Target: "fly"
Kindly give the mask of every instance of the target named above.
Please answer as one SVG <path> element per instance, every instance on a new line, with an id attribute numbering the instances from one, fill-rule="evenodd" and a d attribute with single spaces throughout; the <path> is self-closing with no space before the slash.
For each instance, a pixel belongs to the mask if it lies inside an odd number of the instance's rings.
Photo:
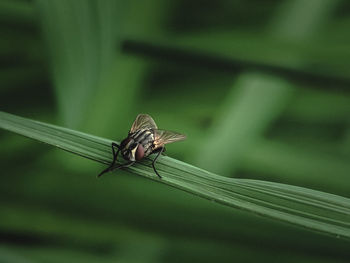
<path id="1" fill-rule="evenodd" d="M 161 153 L 165 151 L 164 145 L 174 142 L 186 139 L 186 136 L 182 134 L 170 131 L 163 130 L 159 130 L 152 117 L 146 114 L 139 114 L 136 118 L 126 138 L 119 145 L 113 142 L 112 145 L 113 160 L 109 167 L 101 172 L 98 177 L 107 172 L 117 169 L 128 167 L 132 165 L 136 162 L 152 154 L 157 153 L 157 154 L 152 163 L 153 170 L 160 179 L 161 177 L 154 166 Z M 127 162 L 119 165 L 115 165 L 119 152 Z"/>

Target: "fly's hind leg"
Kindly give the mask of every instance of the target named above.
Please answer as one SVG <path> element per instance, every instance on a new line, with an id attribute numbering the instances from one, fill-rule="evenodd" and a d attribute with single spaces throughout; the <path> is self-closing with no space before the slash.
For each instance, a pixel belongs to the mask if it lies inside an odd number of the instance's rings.
<path id="1" fill-rule="evenodd" d="M 166 152 L 166 148 L 164 147 L 163 146 L 163 150 L 161 154 L 164 156 L 166 156 L 168 155 L 164 152 Z"/>

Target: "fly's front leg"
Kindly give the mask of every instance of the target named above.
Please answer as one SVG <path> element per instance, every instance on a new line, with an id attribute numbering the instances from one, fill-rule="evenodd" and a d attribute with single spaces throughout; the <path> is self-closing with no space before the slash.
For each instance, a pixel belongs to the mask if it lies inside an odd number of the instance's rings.
<path id="1" fill-rule="evenodd" d="M 108 167 L 108 168 L 98 175 L 99 176 L 106 172 L 112 171 L 118 169 L 124 168 L 132 166 L 135 162 L 136 161 L 130 161 L 130 162 L 123 164 L 121 164 L 117 166 L 112 166 Z"/>
<path id="2" fill-rule="evenodd" d="M 113 142 L 112 144 L 113 158 L 112 165 L 114 165 L 117 160 L 117 157 L 120 150 L 120 146 L 117 144 Z M 118 150 L 116 152 L 115 150 L 115 146 Z"/>
<path id="3" fill-rule="evenodd" d="M 117 160 L 117 157 L 119 153 L 120 149 L 119 145 L 113 142 L 112 144 L 113 160 L 109 167 L 102 171 L 97 177 L 99 177 L 105 173 L 113 170 L 113 168 L 114 170 L 113 165 L 114 167 Z M 116 152 L 115 150 L 115 146 L 118 150 Z"/>
<path id="4" fill-rule="evenodd" d="M 160 155 L 164 150 L 166 148 L 162 147 L 160 149 L 159 147 L 156 151 L 152 152 L 154 153 L 158 152 L 157 156 L 155 157 L 152 163 L 152 166 L 154 171 L 160 179 L 162 178 L 157 171 L 155 167 L 155 164 L 157 160 Z"/>
<path id="5" fill-rule="evenodd" d="M 111 171 L 117 169 L 126 168 L 131 166 L 136 162 L 134 161 L 130 161 L 127 163 L 123 164 L 113 167 L 112 167 Z"/>

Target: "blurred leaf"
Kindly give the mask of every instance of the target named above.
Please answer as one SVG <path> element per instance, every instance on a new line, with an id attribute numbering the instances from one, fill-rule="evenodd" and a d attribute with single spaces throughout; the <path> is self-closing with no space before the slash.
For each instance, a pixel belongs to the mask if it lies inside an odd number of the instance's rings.
<path id="1" fill-rule="evenodd" d="M 259 136 L 276 117 L 280 115 L 292 93 L 291 85 L 277 77 L 260 74 L 247 74 L 240 75 L 230 94 L 229 93 L 221 110 L 221 116 L 213 125 L 210 135 L 205 141 L 200 150 L 197 163 L 199 166 L 224 175 L 230 175 L 230 172 L 234 171 L 235 167 L 240 160 L 242 154 L 250 145 L 254 145 Z"/>
<path id="2" fill-rule="evenodd" d="M 326 20 L 331 11 L 333 11 L 340 2 L 340 0 L 310 0 L 306 2 L 303 0 L 287 0 L 280 2 L 280 10 L 276 11 L 276 15 L 271 22 L 271 30 L 277 35 L 286 39 L 289 39 L 293 41 L 302 41 L 306 38 L 310 38 L 312 34 L 316 33 Z"/>
<path id="3" fill-rule="evenodd" d="M 87 114 L 88 117 L 84 126 L 84 130 L 97 134 L 107 136 L 119 136 L 125 133 L 111 124 L 116 123 L 125 123 L 136 115 L 138 105 L 143 102 L 139 98 L 144 84 L 144 80 L 147 75 L 149 66 L 149 62 L 142 59 L 129 56 L 123 53 L 121 47 L 125 35 L 131 34 L 152 36 L 163 31 L 164 21 L 167 17 L 171 3 L 159 0 L 153 0 L 144 2 L 136 1 L 137 5 L 132 1 L 117 1 L 117 7 L 114 13 L 107 12 L 111 18 L 118 17 L 114 24 L 109 24 L 113 29 L 116 36 L 115 41 L 111 44 L 115 51 L 115 59 L 108 70 L 95 93 L 94 99 L 90 105 Z"/>
<path id="4" fill-rule="evenodd" d="M 132 172 L 156 181 L 161 182 L 216 202 L 287 222 L 307 228 L 345 238 L 350 238 L 350 200 L 346 198 L 300 187 L 256 180 L 227 178 L 216 175 L 169 157 L 162 157 L 157 164 L 159 172 L 163 177 L 160 181 L 151 168 L 149 158 L 127 169 Z M 110 146 L 112 141 L 72 130 L 20 117 L 6 113 L 0 111 L 0 127 L 55 146 L 62 149 L 99 162 L 107 164 L 111 162 L 111 151 Z"/>
<path id="5" fill-rule="evenodd" d="M 46 39 L 51 59 L 52 69 L 59 110 L 62 118 L 68 127 L 81 127 L 88 116 L 88 111 L 90 107 L 101 81 L 108 72 L 109 67 L 114 57 L 114 46 L 115 36 L 114 32 L 115 18 L 115 1 L 87 1 L 83 0 L 71 1 L 61 0 L 47 1 L 37 0 L 36 2 L 39 12 L 44 35 Z"/>
<path id="6" fill-rule="evenodd" d="M 5 263 L 30 263 L 35 262 L 22 255 L 16 250 L 7 246 L 4 246 L 0 245 L 0 262 Z"/>
<path id="7" fill-rule="evenodd" d="M 332 154 L 323 153 L 319 151 L 309 149 L 309 150 L 284 143 L 263 139 L 259 139 L 252 147 L 246 151 L 240 168 L 249 173 L 254 173 L 263 171 L 266 175 L 275 180 L 292 183 L 300 185 L 306 185 L 316 187 L 322 190 L 326 190 L 330 192 L 349 194 L 350 183 L 348 179 L 350 171 L 350 164 L 348 158 L 341 158 Z"/>
<path id="8" fill-rule="evenodd" d="M 221 115 L 218 119 L 206 141 L 198 155 L 198 164 L 203 167 L 222 174 L 227 175 L 235 170 L 237 164 L 247 147 L 252 146 L 273 121 L 277 119 L 285 108 L 294 88 L 293 86 L 278 76 L 272 76 L 265 74 L 251 74 L 247 72 L 238 77 L 237 84 L 235 84 L 225 100 Z M 304 6 L 301 1 L 289 0 L 285 2 L 296 4 L 294 9 L 287 9 L 287 13 L 293 17 L 302 15 L 301 24 L 295 30 L 296 41 L 307 40 L 309 36 L 307 32 L 311 33 L 327 19 L 325 19 L 334 8 L 329 0 L 315 0 L 320 4 L 319 8 L 315 11 L 312 5 Z M 274 26 L 282 28 L 282 32 L 274 28 L 270 29 L 269 35 L 278 38 L 287 39 L 289 26 L 293 21 L 290 20 Z M 303 63 L 302 57 L 296 55 L 295 59 L 299 64 Z M 214 162 L 209 162 L 213 157 L 214 155 Z M 303 24 L 305 24 L 307 31 L 303 28 Z M 323 16 L 322 23 L 319 18 Z M 333 8 L 326 8 L 332 5 Z"/>
<path id="9" fill-rule="evenodd" d="M 350 114 L 350 98 L 347 87 L 347 91 L 341 92 L 334 92 L 334 90 L 325 91 L 319 90 L 305 90 L 299 90 L 298 92 L 286 109 L 285 115 L 288 120 L 298 120 L 304 121 L 308 123 L 339 123 L 348 122 Z"/>
<path id="10" fill-rule="evenodd" d="M 46 245 L 40 246 L 21 246 L 7 245 L 0 248 L 0 259 L 1 263 L 27 263 L 48 262 L 50 263 L 71 262 L 72 260 L 77 263 L 81 262 L 88 263 L 109 263 L 116 262 L 116 259 L 108 255 L 95 255 L 91 253 L 87 253 L 83 251 L 69 249 L 65 248 L 65 249 L 55 247 L 51 247 Z M 13 252 L 13 255 L 9 254 Z"/>
<path id="11" fill-rule="evenodd" d="M 178 63 L 185 66 L 192 65 L 196 68 L 210 68 L 211 70 L 219 72 L 234 73 L 238 70 L 253 70 L 261 72 L 274 73 L 280 76 L 284 76 L 296 82 L 305 81 L 317 84 L 322 87 L 329 83 L 340 85 L 348 84 L 350 82 L 349 75 L 349 59 L 350 55 L 348 47 L 348 42 L 334 43 L 330 39 L 312 40 L 305 42 L 298 43 L 276 38 L 267 34 L 250 34 L 246 32 L 226 31 L 213 32 L 209 35 L 206 33 L 192 33 L 188 35 L 174 36 L 163 38 L 141 38 L 136 35 L 131 36 L 124 41 L 124 51 L 133 55 L 160 59 L 160 61 L 165 60 L 174 64 Z"/>
<path id="12" fill-rule="evenodd" d="M 20 24 L 25 25 L 27 26 L 35 21 L 35 11 L 32 5 L 29 1 L 24 1 L 6 0 L 2 0 L 0 3 L 0 22 L 12 22 L 16 24 Z"/>

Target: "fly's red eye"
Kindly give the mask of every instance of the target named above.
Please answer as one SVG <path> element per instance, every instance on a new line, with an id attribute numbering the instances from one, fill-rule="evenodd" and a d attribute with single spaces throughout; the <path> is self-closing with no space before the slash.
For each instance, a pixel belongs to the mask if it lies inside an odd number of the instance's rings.
<path id="1" fill-rule="evenodd" d="M 137 149 L 136 152 L 135 157 L 137 161 L 142 159 L 144 156 L 144 147 L 140 144 L 139 144 Z"/>

